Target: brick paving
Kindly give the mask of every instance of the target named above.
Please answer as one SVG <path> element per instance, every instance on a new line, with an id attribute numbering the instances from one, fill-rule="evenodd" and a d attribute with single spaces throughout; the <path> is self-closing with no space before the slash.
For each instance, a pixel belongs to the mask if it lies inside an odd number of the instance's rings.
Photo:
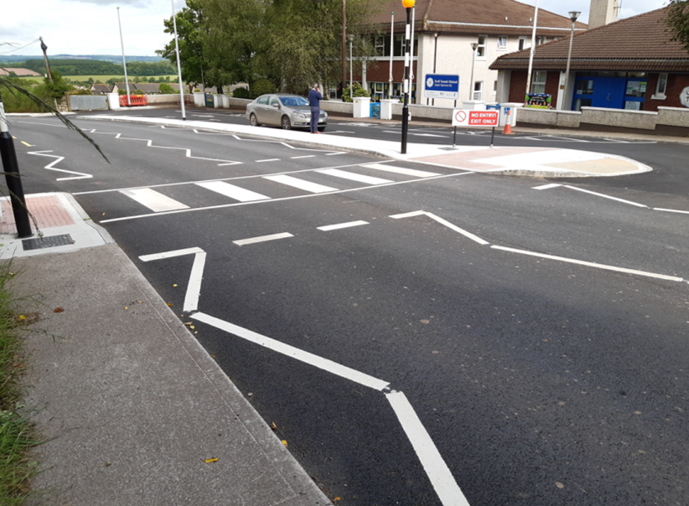
<path id="1" fill-rule="evenodd" d="M 55 195 L 37 196 L 28 195 L 26 198 L 27 207 L 30 213 L 30 219 L 32 230 L 36 231 L 36 223 L 39 230 L 55 227 L 74 225 L 74 221 L 62 202 L 59 197 Z M 0 234 L 9 234 L 16 233 L 16 229 L 14 217 L 11 204 L 8 198 L 2 200 L 2 215 L 0 218 Z"/>

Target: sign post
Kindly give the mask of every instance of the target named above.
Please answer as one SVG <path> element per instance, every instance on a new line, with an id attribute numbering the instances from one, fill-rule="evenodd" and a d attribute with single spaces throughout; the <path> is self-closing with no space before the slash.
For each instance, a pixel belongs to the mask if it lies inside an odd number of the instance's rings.
<path id="1" fill-rule="evenodd" d="M 459 95 L 459 75 L 450 75 L 426 74 L 424 94 L 425 98 L 458 100 Z"/>
<path id="2" fill-rule="evenodd" d="M 497 127 L 499 123 L 499 111 L 478 111 L 457 109 L 453 111 L 453 116 L 452 125 L 455 127 L 454 132 L 454 136 L 453 147 L 456 146 L 456 126 L 480 128 L 493 128 L 493 134 L 491 140 L 491 148 L 493 146 L 495 127 Z"/>

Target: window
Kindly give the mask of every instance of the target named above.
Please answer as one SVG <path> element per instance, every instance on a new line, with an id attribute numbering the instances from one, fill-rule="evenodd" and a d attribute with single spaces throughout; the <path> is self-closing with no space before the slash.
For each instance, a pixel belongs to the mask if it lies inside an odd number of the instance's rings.
<path id="1" fill-rule="evenodd" d="M 404 56 L 404 52 L 405 36 L 404 34 L 395 35 L 394 46 L 394 56 Z M 418 56 L 418 34 L 414 34 L 414 52 L 413 56 Z"/>
<path id="2" fill-rule="evenodd" d="M 506 36 L 498 36 L 498 50 L 506 50 L 507 48 L 508 37 Z"/>
<path id="3" fill-rule="evenodd" d="M 474 84 L 473 96 L 473 100 L 482 100 L 482 94 L 483 82 L 477 80 Z"/>
<path id="4" fill-rule="evenodd" d="M 544 36 L 537 36 L 536 43 L 537 46 L 540 45 L 544 44 L 546 41 L 546 37 Z"/>
<path id="5" fill-rule="evenodd" d="M 545 90 L 547 75 L 547 71 L 534 71 L 532 81 L 531 93 L 538 94 L 544 94 Z"/>
<path id="6" fill-rule="evenodd" d="M 389 43 L 390 41 L 388 36 L 383 35 L 375 36 L 374 42 L 375 50 L 375 54 L 378 56 L 389 56 Z"/>
<path id="7" fill-rule="evenodd" d="M 666 93 L 668 78 L 668 73 L 660 73 L 658 78 L 655 95 L 651 98 L 659 100 L 664 100 L 666 97 Z"/>
<path id="8" fill-rule="evenodd" d="M 479 35 L 478 38 L 478 45 L 476 53 L 477 58 L 485 58 L 486 56 L 486 42 L 487 36 L 485 35 Z"/>
<path id="9" fill-rule="evenodd" d="M 494 96 L 497 95 L 498 81 L 499 80 L 495 80 L 494 83 L 493 90 L 493 94 Z"/>
<path id="10" fill-rule="evenodd" d="M 263 105 L 267 105 L 268 103 L 269 96 L 262 96 L 264 97 L 260 97 L 257 101 L 258 104 Z"/>
<path id="11" fill-rule="evenodd" d="M 526 40 L 524 37 L 520 37 L 519 40 L 519 45 L 518 47 L 520 51 L 526 49 L 524 48 L 528 47 L 526 44 Z"/>

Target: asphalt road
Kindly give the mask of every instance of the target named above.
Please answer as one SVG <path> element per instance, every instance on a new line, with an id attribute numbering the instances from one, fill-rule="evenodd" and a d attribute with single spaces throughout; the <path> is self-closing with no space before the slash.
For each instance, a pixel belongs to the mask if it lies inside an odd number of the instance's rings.
<path id="1" fill-rule="evenodd" d="M 689 216 L 664 210 L 689 211 L 686 145 L 625 143 L 600 139 L 500 138 L 498 142 L 611 152 L 634 158 L 655 168 L 651 173 L 629 177 L 560 181 L 569 185 L 538 190 L 551 181 L 494 176 L 433 167 L 442 179 L 379 171 L 374 165 L 386 160 L 185 130 L 77 120 L 97 140 L 111 164 L 52 119 L 14 119 L 12 125 L 26 192 L 70 191 L 93 219 L 104 226 L 184 321 L 191 321 L 199 339 L 333 501 L 350 505 L 457 505 L 457 486 L 471 505 L 576 505 L 683 504 L 689 503 L 687 453 L 689 291 L 686 254 Z M 395 130 L 375 125 L 344 125 L 333 118 L 328 133 L 389 139 Z M 191 309 L 185 297 L 200 251 L 207 253 L 197 308 Z M 485 134 L 464 134 L 459 142 L 486 142 Z M 395 162 L 396 167 L 428 172 L 429 166 Z M 178 251 L 160 260 L 142 261 L 140 256 Z M 412 134 L 446 135 L 441 129 L 413 129 Z M 446 137 L 417 136 L 429 142 L 447 142 Z M 223 121 L 246 121 L 225 113 Z M 647 209 L 607 197 L 645 204 Z"/>

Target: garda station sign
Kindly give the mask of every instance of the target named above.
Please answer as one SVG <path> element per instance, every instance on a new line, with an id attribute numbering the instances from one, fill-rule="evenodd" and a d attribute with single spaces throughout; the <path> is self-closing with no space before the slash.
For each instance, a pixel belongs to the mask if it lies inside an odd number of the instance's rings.
<path id="1" fill-rule="evenodd" d="M 425 87 L 424 94 L 425 98 L 433 98 L 457 100 L 459 97 L 459 75 L 449 75 L 427 74 L 425 81 Z"/>
<path id="2" fill-rule="evenodd" d="M 481 111 L 457 109 L 453 111 L 453 117 L 452 126 L 477 127 L 497 127 L 499 122 L 499 111 Z"/>

